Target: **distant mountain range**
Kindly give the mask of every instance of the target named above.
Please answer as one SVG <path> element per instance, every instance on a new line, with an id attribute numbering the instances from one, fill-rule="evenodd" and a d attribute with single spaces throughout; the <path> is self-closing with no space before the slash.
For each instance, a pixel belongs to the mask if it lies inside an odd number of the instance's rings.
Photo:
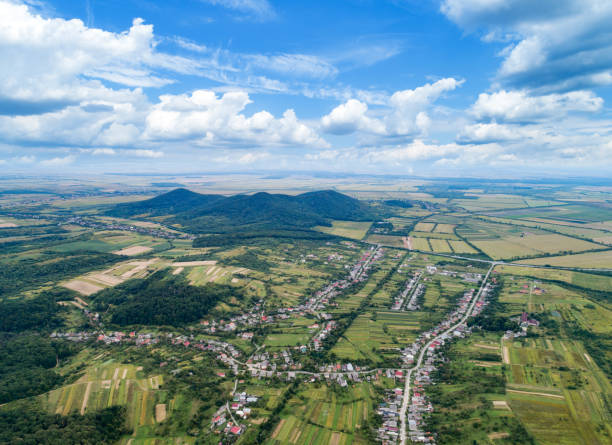
<path id="1" fill-rule="evenodd" d="M 240 195 L 230 196 L 199 194 L 183 188 L 179 188 L 151 199 L 116 205 L 107 213 L 112 216 L 125 217 L 141 216 L 145 217 L 168 216 L 166 222 L 180 225 L 195 232 L 206 233 L 227 233 L 245 229 L 252 230 L 286 229 L 297 228 L 304 229 L 319 225 L 329 225 L 331 220 L 344 220 L 363 221 L 376 219 L 376 212 L 366 203 L 332 190 L 310 192 L 294 196 L 261 192 L 251 195 Z"/>

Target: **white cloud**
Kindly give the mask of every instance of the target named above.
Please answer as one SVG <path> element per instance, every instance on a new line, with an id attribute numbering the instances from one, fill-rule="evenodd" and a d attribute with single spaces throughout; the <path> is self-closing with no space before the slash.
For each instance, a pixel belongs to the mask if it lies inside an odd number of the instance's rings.
<path id="1" fill-rule="evenodd" d="M 203 2 L 221 6 L 226 8 L 244 13 L 260 20 L 271 19 L 276 15 L 273 9 L 267 0 L 201 0 Z"/>
<path id="2" fill-rule="evenodd" d="M 334 134 L 349 134 L 359 131 L 386 137 L 410 137 L 424 134 L 430 125 L 430 119 L 426 112 L 430 106 L 446 92 L 454 90 L 464 82 L 452 78 L 446 78 L 433 83 L 429 83 L 411 90 L 397 91 L 387 100 L 385 106 L 377 111 L 378 116 L 368 112 L 368 108 L 366 104 L 355 99 L 351 99 L 335 108 L 320 120 L 324 131 Z"/>
<path id="3" fill-rule="evenodd" d="M 36 161 L 36 157 L 32 155 L 26 155 L 18 157 L 12 158 L 12 161 L 17 163 L 24 164 L 31 164 L 35 162 Z"/>
<path id="4" fill-rule="evenodd" d="M 500 55 L 505 58 L 498 73 L 498 80 L 503 84 L 516 88 L 527 88 L 544 92 L 577 90 L 612 84 L 612 34 L 609 27 L 612 22 L 612 2 L 604 0 L 492 0 L 443 0 L 440 10 L 450 19 L 469 31 L 482 29 L 486 32 L 485 41 L 499 40 L 510 43 Z"/>
<path id="5" fill-rule="evenodd" d="M 97 148 L 90 152 L 94 155 L 115 155 L 116 153 L 116 151 L 114 149 L 110 148 Z"/>
<path id="6" fill-rule="evenodd" d="M 118 146 L 126 146 L 132 144 L 139 138 L 140 130 L 133 124 L 124 124 L 116 122 L 112 122 L 109 127 L 105 129 L 99 134 L 94 143 L 102 145 Z"/>
<path id="7" fill-rule="evenodd" d="M 331 113 L 323 117 L 321 121 L 324 130 L 329 133 L 334 134 L 348 134 L 357 131 L 363 131 L 382 135 L 385 131 L 385 126 L 380 120 L 366 116 L 368 108 L 366 104 L 355 99 L 350 99 L 345 103 L 338 106 L 331 111 Z"/>
<path id="8" fill-rule="evenodd" d="M 275 55 L 246 55 L 242 56 L 248 65 L 266 71 L 272 71 L 288 75 L 301 77 L 303 76 L 317 78 L 325 78 L 335 76 L 338 72 L 337 68 L 328 62 L 318 57 L 312 55 L 298 54 L 279 54 Z"/>
<path id="9" fill-rule="evenodd" d="M 124 150 L 123 153 L 128 155 L 137 156 L 135 157 L 156 158 L 160 158 L 164 156 L 164 153 L 160 151 L 151 150 L 143 149 L 134 149 L 132 150 Z"/>
<path id="10" fill-rule="evenodd" d="M 430 144 L 418 139 L 411 143 L 381 150 L 374 150 L 369 153 L 368 158 L 371 162 L 396 163 L 406 161 L 417 161 L 434 159 L 456 154 L 465 150 L 465 148 L 457 144 L 446 144 L 444 145 Z"/>
<path id="11" fill-rule="evenodd" d="M 40 165 L 46 167 L 59 167 L 68 165 L 73 163 L 77 158 L 73 155 L 68 155 L 64 157 L 57 157 L 45 160 L 39 162 Z"/>
<path id="12" fill-rule="evenodd" d="M 228 92 L 219 97 L 211 90 L 198 90 L 189 95 L 162 95 L 160 101 L 147 116 L 145 135 L 149 140 L 191 140 L 202 146 L 229 145 L 287 145 L 310 146 L 327 146 L 326 142 L 318 136 L 314 130 L 298 120 L 293 110 L 286 110 L 281 118 L 276 118 L 267 111 L 259 111 L 249 117 L 242 113 L 245 107 L 252 102 L 246 92 Z"/>
<path id="13" fill-rule="evenodd" d="M 492 119 L 508 122 L 517 122 L 537 120 L 554 117 L 561 117 L 570 112 L 595 112 L 601 110 L 604 100 L 589 91 L 578 91 L 561 94 L 553 94 L 538 96 L 533 96 L 525 91 L 510 91 L 502 90 L 491 94 L 481 93 L 470 111 L 479 120 Z"/>

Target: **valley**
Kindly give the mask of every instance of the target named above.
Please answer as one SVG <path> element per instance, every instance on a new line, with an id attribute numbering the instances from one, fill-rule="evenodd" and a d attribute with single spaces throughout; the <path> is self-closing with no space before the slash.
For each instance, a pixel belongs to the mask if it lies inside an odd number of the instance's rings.
<path id="1" fill-rule="evenodd" d="M 486 182 L 454 186 L 452 195 L 440 190 L 444 183 L 407 181 L 381 189 L 376 180 L 348 179 L 336 182 L 312 179 L 314 191 L 295 190 L 279 179 L 265 192 L 247 189 L 228 194 L 228 185 L 191 184 L 194 191 L 184 189 L 139 191 L 125 184 L 121 195 L 108 196 L 103 187 L 84 197 L 78 187 L 38 199 L 25 193 L 0 194 L 0 329 L 4 355 L 0 368 L 0 422 L 62 423 L 67 437 L 76 435 L 70 424 L 97 428 L 102 443 L 132 444 L 408 444 L 611 443 L 612 305 L 610 298 L 612 237 L 610 195 L 575 186 L 526 185 L 518 191 L 512 185 Z M 32 434 L 25 427 L 0 433 L 0 440 L 9 443 Z M 106 416 L 121 427 L 111 434 L 96 426 L 96 416 Z"/>

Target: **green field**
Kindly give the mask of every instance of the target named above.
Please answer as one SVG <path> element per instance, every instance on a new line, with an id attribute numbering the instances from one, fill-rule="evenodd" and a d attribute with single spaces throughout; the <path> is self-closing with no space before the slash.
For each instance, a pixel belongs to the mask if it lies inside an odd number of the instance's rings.
<path id="1" fill-rule="evenodd" d="M 332 221 L 332 227 L 318 226 L 314 229 L 322 232 L 353 239 L 360 240 L 364 238 L 372 223 L 372 222 L 339 221 L 338 221 Z"/>
<path id="2" fill-rule="evenodd" d="M 279 422 L 275 427 L 269 440 L 264 443 L 270 445 L 291 444 L 308 445 L 312 444 L 323 445 L 332 444 L 336 445 L 363 444 L 368 443 L 360 434 L 359 429 L 364 426 L 372 411 L 374 393 L 370 384 L 363 383 L 350 388 L 346 393 L 337 394 L 324 386 L 312 387 L 289 400 Z"/>
<path id="3" fill-rule="evenodd" d="M 612 250 L 606 250 L 608 251 L 592 252 L 581 254 L 558 256 L 526 260 L 520 262 L 526 264 L 559 266 L 563 267 L 586 268 L 601 268 L 612 269 Z"/>

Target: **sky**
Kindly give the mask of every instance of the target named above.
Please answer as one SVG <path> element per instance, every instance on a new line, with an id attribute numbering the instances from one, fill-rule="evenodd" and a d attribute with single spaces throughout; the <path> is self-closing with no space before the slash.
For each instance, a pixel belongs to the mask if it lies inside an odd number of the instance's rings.
<path id="1" fill-rule="evenodd" d="M 0 171 L 6 173 L 167 173 L 261 171 L 317 171 L 434 176 L 517 177 L 526 176 L 608 176 L 612 170 L 612 1 L 603 0 L 251 0 L 0 0 Z"/>

